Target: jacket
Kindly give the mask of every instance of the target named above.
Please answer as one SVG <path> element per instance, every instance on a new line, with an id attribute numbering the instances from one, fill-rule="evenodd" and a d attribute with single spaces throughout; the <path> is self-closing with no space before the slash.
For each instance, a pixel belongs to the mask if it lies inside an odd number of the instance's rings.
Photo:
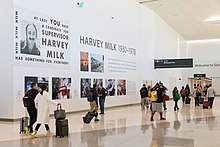
<path id="1" fill-rule="evenodd" d="M 106 89 L 104 88 L 100 88 L 102 89 L 98 88 L 98 94 L 99 98 L 105 99 L 104 98 L 106 97 Z"/>
<path id="2" fill-rule="evenodd" d="M 146 87 L 142 87 L 140 90 L 141 99 L 142 98 L 148 97 L 148 89 Z"/>
<path id="3" fill-rule="evenodd" d="M 49 124 L 49 117 L 50 111 L 49 111 L 50 109 L 49 104 L 57 105 L 57 103 L 53 101 L 49 98 L 49 96 L 48 92 L 44 91 L 42 96 L 40 93 L 39 93 L 36 98 L 37 114 L 37 123 L 48 124 Z"/>
<path id="4" fill-rule="evenodd" d="M 26 96 L 28 97 L 29 101 L 29 107 L 33 107 L 36 108 L 35 103 L 35 99 L 38 93 L 38 90 L 34 89 L 31 89 L 27 91 L 25 95 Z"/>
<path id="5" fill-rule="evenodd" d="M 213 87 L 209 87 L 207 91 L 207 95 L 205 95 L 209 98 L 210 97 L 215 97 L 215 91 Z"/>

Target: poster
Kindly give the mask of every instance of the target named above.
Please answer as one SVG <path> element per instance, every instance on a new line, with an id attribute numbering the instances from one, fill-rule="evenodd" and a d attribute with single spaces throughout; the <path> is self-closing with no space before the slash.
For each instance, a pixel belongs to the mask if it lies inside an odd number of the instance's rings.
<path id="1" fill-rule="evenodd" d="M 101 84 L 102 86 L 103 84 L 103 79 L 93 79 L 93 84 L 96 84 L 97 86 Z"/>
<path id="2" fill-rule="evenodd" d="M 89 56 L 88 52 L 80 52 L 80 71 L 87 71 L 88 73 L 89 69 Z"/>
<path id="3" fill-rule="evenodd" d="M 65 67 L 69 67 L 70 61 L 70 37 L 69 39 L 70 33 L 70 24 L 64 20 L 46 15 L 30 10 L 23 8 L 15 7 L 15 19 L 14 42 L 15 40 L 14 47 L 15 62 L 19 65 L 27 66 L 27 65 L 31 66 L 50 67 L 55 67 L 59 66 Z"/>
<path id="4" fill-rule="evenodd" d="M 71 93 L 71 78 L 65 78 L 53 77 L 52 80 L 52 98 L 53 100 L 62 99 L 60 100 L 65 99 L 70 99 L 72 98 Z"/>
<path id="5" fill-rule="evenodd" d="M 107 96 L 115 96 L 115 79 L 106 79 L 105 82 L 105 84 L 107 92 Z"/>
<path id="6" fill-rule="evenodd" d="M 91 72 L 97 72 L 104 73 L 104 55 L 96 54 L 91 54 Z"/>
<path id="7" fill-rule="evenodd" d="M 127 91 L 126 86 L 126 80 L 118 80 L 117 83 L 117 95 L 126 95 L 126 89 Z"/>
<path id="8" fill-rule="evenodd" d="M 49 86 L 49 77 L 36 77 L 32 76 L 34 77 L 29 76 L 25 76 L 25 90 L 24 88 L 25 92 L 26 92 L 26 91 L 31 89 L 31 83 L 35 82 L 38 83 L 39 91 L 41 91 L 41 88 L 39 88 L 43 85 L 46 85 L 48 88 L 48 90 L 49 92 L 49 87 L 47 86 Z"/>
<path id="9" fill-rule="evenodd" d="M 81 81 L 81 98 L 86 98 L 87 96 L 87 94 L 91 86 L 91 79 L 87 78 L 82 78 Z"/>

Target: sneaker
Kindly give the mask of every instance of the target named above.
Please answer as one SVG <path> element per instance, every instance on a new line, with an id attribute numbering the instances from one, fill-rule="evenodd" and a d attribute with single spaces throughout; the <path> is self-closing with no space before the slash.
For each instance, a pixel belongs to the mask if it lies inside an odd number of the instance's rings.
<path id="1" fill-rule="evenodd" d="M 99 121 L 100 120 L 96 118 L 95 121 Z"/>
<path id="2" fill-rule="evenodd" d="M 35 131 L 30 135 L 32 136 L 36 138 L 37 138 L 37 132 Z"/>
<path id="3" fill-rule="evenodd" d="M 168 108 L 164 108 L 164 111 L 168 110 L 166 109 Z"/>
<path id="4" fill-rule="evenodd" d="M 52 136 L 54 134 L 49 130 L 48 130 L 46 135 L 48 136 Z"/>
<path id="5" fill-rule="evenodd" d="M 160 120 L 166 120 L 166 118 L 162 117 L 161 116 Z"/>
<path id="6" fill-rule="evenodd" d="M 152 118 L 151 116 L 150 121 L 154 121 L 153 116 Z"/>
<path id="7" fill-rule="evenodd" d="M 99 113 L 100 115 L 104 115 L 104 113 Z"/>
<path id="8" fill-rule="evenodd" d="M 26 127 L 25 126 L 24 131 L 27 133 L 25 134 L 31 135 L 30 130 Z"/>

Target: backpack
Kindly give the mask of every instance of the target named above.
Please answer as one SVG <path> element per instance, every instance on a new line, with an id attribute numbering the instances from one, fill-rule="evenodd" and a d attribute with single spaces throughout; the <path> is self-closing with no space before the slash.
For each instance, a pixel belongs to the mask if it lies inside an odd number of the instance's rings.
<path id="1" fill-rule="evenodd" d="M 148 91 L 145 89 L 143 87 L 140 91 L 141 96 L 146 96 L 147 98 L 148 94 Z"/>
<path id="2" fill-rule="evenodd" d="M 31 106 L 30 98 L 26 95 L 22 98 L 24 107 L 28 107 L 27 108 Z"/>
<path id="3" fill-rule="evenodd" d="M 87 97 L 87 101 L 91 102 L 93 98 L 93 92 L 89 91 L 88 90 Z"/>

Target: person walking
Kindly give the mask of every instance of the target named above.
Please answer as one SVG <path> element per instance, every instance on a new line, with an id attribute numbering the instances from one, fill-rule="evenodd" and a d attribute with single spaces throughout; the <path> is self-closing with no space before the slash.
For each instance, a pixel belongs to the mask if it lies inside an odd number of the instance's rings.
<path id="1" fill-rule="evenodd" d="M 183 105 L 185 103 L 185 99 L 186 95 L 185 90 L 183 85 L 181 91 L 180 89 L 180 94 L 182 99 Z"/>
<path id="2" fill-rule="evenodd" d="M 178 102 L 180 99 L 180 95 L 178 90 L 177 87 L 174 87 L 172 94 L 173 94 L 173 99 L 175 103 L 174 110 L 175 111 L 179 110 L 178 103 Z"/>
<path id="3" fill-rule="evenodd" d="M 52 135 L 51 130 L 50 132 L 49 121 L 49 115 L 50 115 L 49 111 L 50 109 L 49 104 L 51 104 L 56 105 L 61 103 L 57 103 L 53 101 L 49 98 L 49 95 L 47 91 L 47 84 L 46 86 L 45 84 L 41 86 L 41 91 L 36 97 L 36 103 L 38 116 L 37 119 L 37 124 L 35 128 L 35 130 L 31 135 L 35 137 L 37 137 L 37 132 L 39 129 L 42 123 L 43 124 L 44 124 L 47 131 L 47 135 L 49 136 Z"/>
<path id="4" fill-rule="evenodd" d="M 145 110 L 146 103 L 147 101 L 148 93 L 148 89 L 147 89 L 145 84 L 143 84 L 143 86 L 140 90 L 141 100 L 141 104 L 142 110 Z"/>
<path id="5" fill-rule="evenodd" d="M 187 84 L 185 88 L 185 94 L 186 98 L 189 98 L 190 92 L 190 88 L 188 84 Z"/>
<path id="6" fill-rule="evenodd" d="M 211 109 L 212 109 L 215 96 L 216 92 L 215 94 L 215 90 L 212 86 L 212 84 L 209 84 L 209 86 L 207 90 L 207 92 L 208 102 Z"/>
<path id="7" fill-rule="evenodd" d="M 86 97 L 90 98 L 88 100 L 90 103 L 90 111 L 93 112 L 95 111 L 97 115 L 95 117 L 95 121 L 99 121 L 98 116 L 98 105 L 97 96 L 98 98 L 97 85 L 95 84 L 93 84 L 93 87 L 91 87 L 88 93 L 88 96 Z"/>
<path id="8" fill-rule="evenodd" d="M 38 84 L 34 82 L 32 83 L 31 84 L 31 89 L 26 92 L 25 95 L 26 98 L 22 100 L 25 100 L 23 101 L 28 113 L 30 118 L 29 121 L 29 125 L 23 129 L 25 130 L 25 131 L 29 136 L 32 132 L 33 134 L 33 124 L 36 122 L 37 118 L 37 110 L 35 104 L 35 99 L 38 93 Z"/>
<path id="9" fill-rule="evenodd" d="M 98 89 L 99 102 L 100 108 L 101 113 L 99 114 L 104 114 L 104 106 L 106 95 L 106 89 L 101 85 L 103 84 L 99 84 Z"/>
<path id="10" fill-rule="evenodd" d="M 164 83 L 160 82 L 156 84 L 152 89 L 152 91 L 155 91 L 157 95 L 157 100 L 153 101 L 152 99 L 152 109 L 150 121 L 154 121 L 154 118 L 153 118 L 156 112 L 159 112 L 160 116 L 160 120 L 165 120 L 167 119 L 163 117 L 162 108 L 163 98 L 163 94 L 167 88 L 162 84 Z"/>

